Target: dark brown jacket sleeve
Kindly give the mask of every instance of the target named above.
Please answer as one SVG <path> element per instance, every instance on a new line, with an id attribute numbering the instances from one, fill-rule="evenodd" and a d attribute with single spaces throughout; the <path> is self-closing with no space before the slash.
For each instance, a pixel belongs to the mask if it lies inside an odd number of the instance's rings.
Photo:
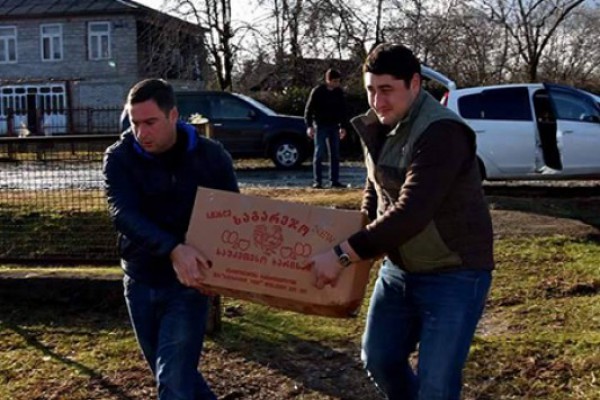
<path id="1" fill-rule="evenodd" d="M 362 202 L 361 207 L 361 212 L 369 217 L 369 221 L 375 220 L 377 216 L 377 206 L 378 202 L 376 190 L 374 185 L 372 181 L 367 177 L 365 180 L 365 186 L 363 192 Z"/>

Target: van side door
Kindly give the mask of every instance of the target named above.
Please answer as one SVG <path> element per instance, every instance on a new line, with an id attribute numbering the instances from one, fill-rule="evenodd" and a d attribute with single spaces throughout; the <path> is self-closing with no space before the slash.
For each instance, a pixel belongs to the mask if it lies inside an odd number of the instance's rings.
<path id="1" fill-rule="evenodd" d="M 557 130 L 562 157 L 564 171 L 565 175 L 600 175 L 600 109 L 592 99 L 571 88 L 558 85 L 545 84 L 556 116 Z"/>
<path id="2" fill-rule="evenodd" d="M 528 88 L 524 87 L 496 88 L 487 89 L 480 92 L 461 96 L 458 100 L 458 107 L 459 113 L 476 133 L 477 141 L 477 152 L 484 162 L 489 178 L 507 178 L 533 173 L 535 169 L 535 153 L 536 149 L 535 132 L 535 127 Z"/>

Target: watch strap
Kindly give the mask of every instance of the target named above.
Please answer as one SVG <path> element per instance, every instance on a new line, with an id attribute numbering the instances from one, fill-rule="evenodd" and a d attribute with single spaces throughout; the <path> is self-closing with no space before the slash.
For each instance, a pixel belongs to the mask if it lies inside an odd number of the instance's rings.
<path id="1" fill-rule="evenodd" d="M 348 267 L 352 265 L 352 262 L 348 254 L 344 252 L 339 244 L 338 244 L 333 247 L 334 252 L 338 258 L 338 262 L 344 267 Z"/>

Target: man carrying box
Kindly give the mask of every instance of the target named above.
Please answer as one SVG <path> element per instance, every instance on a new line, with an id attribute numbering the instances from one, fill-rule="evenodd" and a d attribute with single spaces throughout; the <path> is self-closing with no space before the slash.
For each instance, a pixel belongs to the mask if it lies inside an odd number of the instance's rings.
<path id="1" fill-rule="evenodd" d="M 126 304 L 138 342 L 157 382 L 159 399 L 217 400 L 198 370 L 208 310 L 208 297 L 196 290 L 211 262 L 204 255 L 184 242 L 198 186 L 237 192 L 238 188 L 231 159 L 220 144 L 198 135 L 192 126 L 179 122 L 173 89 L 166 81 L 155 79 L 140 81 L 129 91 L 126 107 L 132 127 L 122 133 L 121 139 L 106 150 L 103 169 L 110 214 L 118 231 L 118 243 L 122 266 L 125 272 L 124 283 Z"/>
<path id="2" fill-rule="evenodd" d="M 475 133 L 455 114 L 441 105 L 421 88 L 420 64 L 411 51 L 404 46 L 393 44 L 381 44 L 372 51 L 362 67 L 370 108 L 366 114 L 352 120 L 364 146 L 367 176 L 361 209 L 372 221 L 366 227 L 332 249 L 312 258 L 316 286 L 335 285 L 344 268 L 362 259 L 384 258 L 371 299 L 363 341 L 362 357 L 368 372 L 388 399 L 451 400 L 460 399 L 462 372 L 476 326 L 481 315 L 491 282 L 491 272 L 494 266 L 491 218 L 484 199 L 476 155 Z M 416 373 L 408 362 L 410 354 L 419 344 L 418 368 Z"/>

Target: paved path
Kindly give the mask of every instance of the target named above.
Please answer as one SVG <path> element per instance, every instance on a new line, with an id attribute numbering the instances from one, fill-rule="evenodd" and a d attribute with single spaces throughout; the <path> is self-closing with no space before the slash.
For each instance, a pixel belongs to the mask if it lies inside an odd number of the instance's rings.
<path id="1" fill-rule="evenodd" d="M 240 169 L 236 171 L 239 183 L 241 187 L 281 187 L 285 188 L 308 187 L 312 186 L 312 171 L 311 167 L 306 165 L 301 168 L 296 170 L 283 171 L 272 168 Z M 366 173 L 365 168 L 359 163 L 343 163 L 340 169 L 340 181 L 352 188 L 363 188 Z M 329 184 L 328 177 L 328 167 L 326 163 L 324 166 L 324 178 L 323 182 L 326 187 Z"/>

